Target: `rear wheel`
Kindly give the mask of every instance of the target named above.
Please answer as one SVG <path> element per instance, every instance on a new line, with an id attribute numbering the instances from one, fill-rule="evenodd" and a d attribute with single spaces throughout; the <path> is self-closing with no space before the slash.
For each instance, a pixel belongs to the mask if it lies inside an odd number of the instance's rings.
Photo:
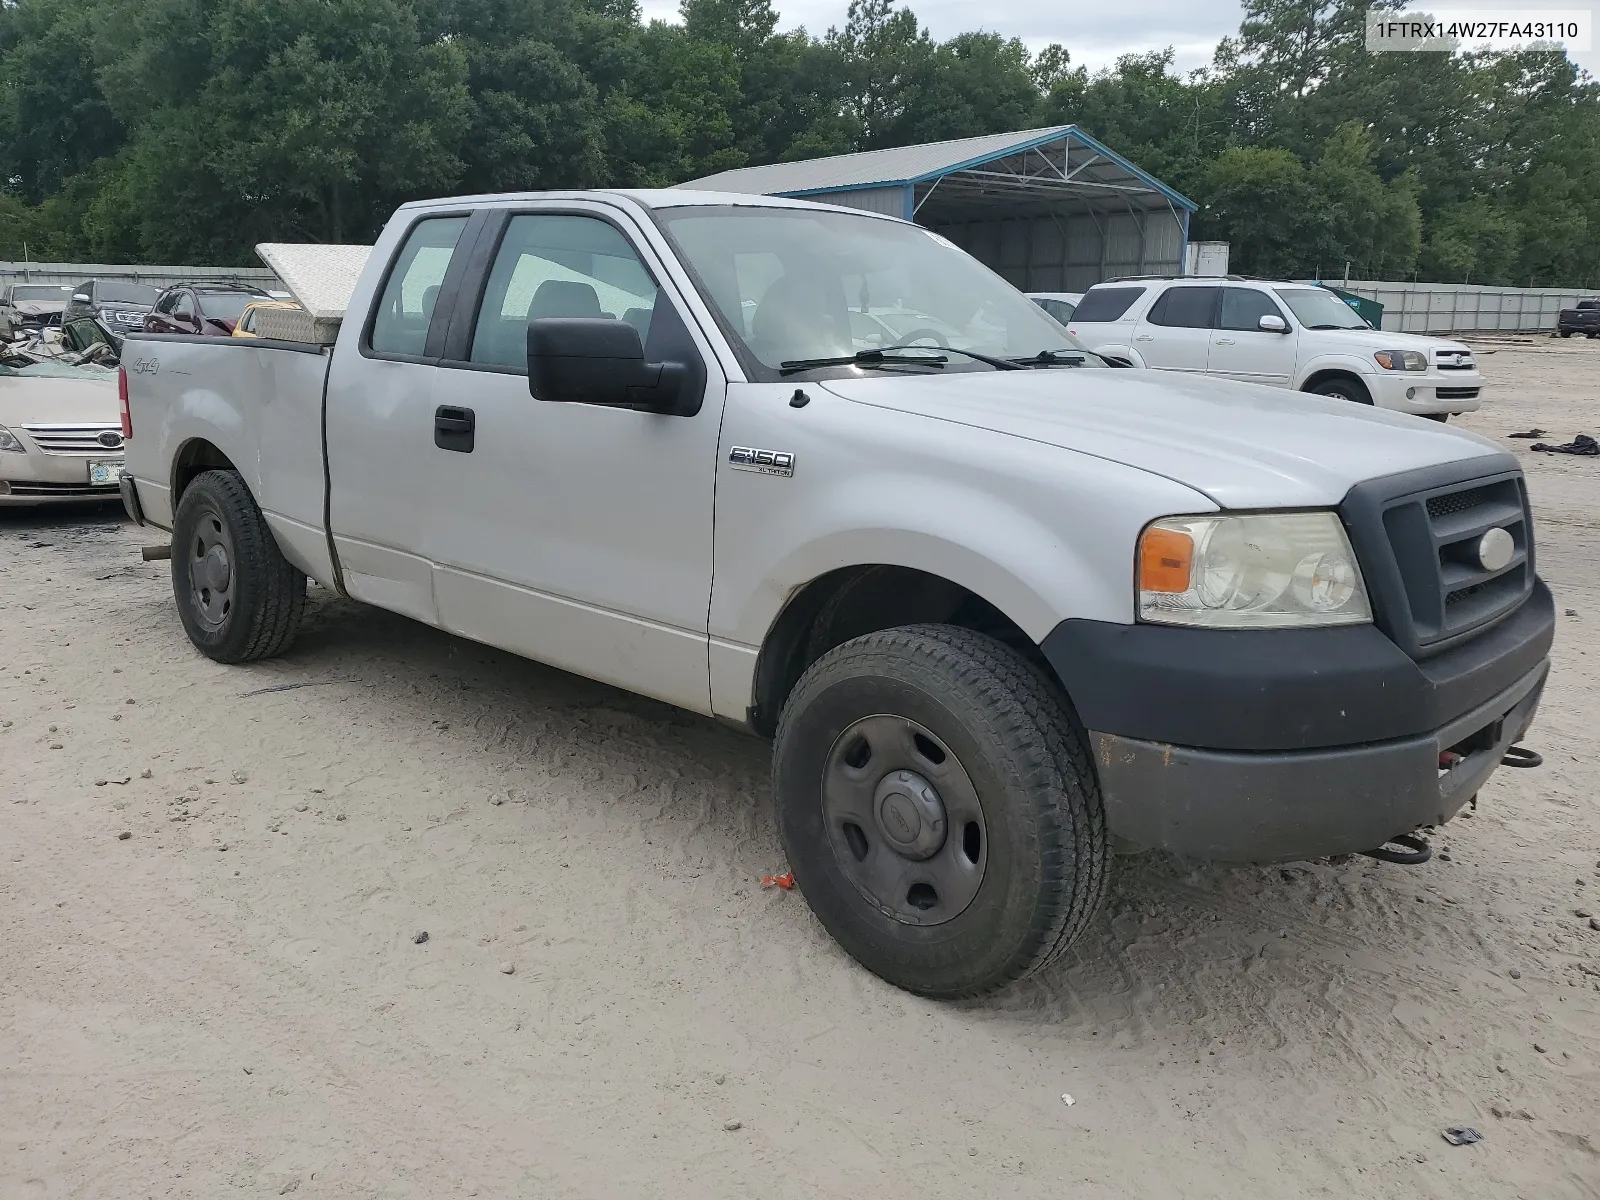
<path id="1" fill-rule="evenodd" d="M 944 626 L 911 626 L 870 634 L 833 649 L 806 671 L 783 709 L 774 750 L 774 785 L 781 836 L 798 884 L 824 927 L 863 965 L 893 984 L 932 997 L 959 997 L 992 990 L 1037 971 L 1063 953 L 1095 913 L 1107 884 L 1109 845 L 1097 783 L 1083 733 L 1064 701 L 1028 663 L 1007 646 L 975 632 Z"/>
<path id="2" fill-rule="evenodd" d="M 237 472 L 214 470 L 198 475 L 184 492 L 173 521 L 172 583 L 180 618 L 192 643 L 203 653 L 219 662 L 236 663 L 277 656 L 290 648 L 299 627 L 305 603 L 305 576 L 285 560 L 263 516 Z"/>
<path id="3" fill-rule="evenodd" d="M 1562 338 L 1571 338 L 1573 331 L 1569 330 L 1561 330 L 1558 335 Z"/>
<path id="4" fill-rule="evenodd" d="M 1369 405 L 1373 403 L 1371 397 L 1364 387 L 1357 380 L 1341 377 L 1324 380 L 1308 390 L 1314 394 Z"/>

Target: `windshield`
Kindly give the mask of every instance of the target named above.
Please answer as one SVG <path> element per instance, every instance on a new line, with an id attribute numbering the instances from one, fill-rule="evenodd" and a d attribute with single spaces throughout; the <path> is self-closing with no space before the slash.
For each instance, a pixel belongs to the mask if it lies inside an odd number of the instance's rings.
<path id="1" fill-rule="evenodd" d="M 94 287 L 94 296 L 97 303 L 118 303 L 153 304 L 161 293 L 160 289 L 154 286 L 112 281 L 98 281 Z"/>
<path id="2" fill-rule="evenodd" d="M 847 356 L 908 344 L 928 348 L 919 355 L 931 359 L 941 347 L 1007 358 L 1031 358 L 1057 350 L 1082 355 L 1085 365 L 1102 365 L 1086 349 L 1017 290 L 941 236 L 911 224 L 853 214 L 768 207 L 690 206 L 658 211 L 659 218 L 698 277 L 701 288 L 749 359 L 764 369 L 755 375 L 774 379 L 785 363 Z M 995 367 L 951 356 L 943 366 L 947 370 L 991 370 Z"/>
<path id="3" fill-rule="evenodd" d="M 1296 288 L 1292 289 L 1277 289 L 1276 293 L 1290 308 L 1302 325 L 1312 329 L 1366 329 L 1371 328 L 1346 302 L 1332 292 L 1319 288 Z"/>
<path id="4" fill-rule="evenodd" d="M 64 302 L 71 291 L 70 287 L 59 285 L 15 285 L 11 290 L 11 301 L 16 302 L 45 301 Z"/>
<path id="5" fill-rule="evenodd" d="M 201 292 L 200 297 L 200 308 L 205 317 L 209 319 L 236 322 L 248 305 L 267 298 L 263 295 L 248 293 L 211 293 Z"/>

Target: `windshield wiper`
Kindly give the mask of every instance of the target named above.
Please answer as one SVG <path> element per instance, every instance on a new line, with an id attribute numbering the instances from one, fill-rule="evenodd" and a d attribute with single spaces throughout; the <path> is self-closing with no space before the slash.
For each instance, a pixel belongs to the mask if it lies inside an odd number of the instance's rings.
<path id="1" fill-rule="evenodd" d="M 1072 366 L 1082 366 L 1090 354 L 1099 359 L 1103 357 L 1089 351 L 1053 350 L 1046 349 L 1031 357 L 1007 360 L 1016 365 L 1029 368 L 1059 365 Z"/>
<path id="2" fill-rule="evenodd" d="M 944 356 L 948 353 L 960 354 L 993 367 L 998 370 L 1017 370 L 1026 368 L 1012 361 L 968 350 L 951 347 L 927 347 L 915 344 L 903 344 L 859 351 L 854 355 L 785 361 L 780 364 L 780 375 L 821 367 L 849 365 L 871 366 L 924 365 L 942 368 L 948 359 Z M 936 350 L 937 354 L 900 355 L 893 352 L 911 350 Z"/>

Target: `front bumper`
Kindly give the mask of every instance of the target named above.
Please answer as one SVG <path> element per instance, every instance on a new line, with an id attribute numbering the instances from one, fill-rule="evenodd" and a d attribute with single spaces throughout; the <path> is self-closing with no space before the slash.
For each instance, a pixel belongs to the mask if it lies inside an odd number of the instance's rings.
<path id="1" fill-rule="evenodd" d="M 1362 377 L 1377 407 L 1419 415 L 1444 413 L 1451 414 L 1478 410 L 1480 406 L 1484 381 L 1479 371 L 1440 371 L 1431 369 L 1422 373 L 1400 372 L 1380 372 Z"/>
<path id="2" fill-rule="evenodd" d="M 1369 850 L 1421 826 L 1444 824 L 1475 796 L 1508 749 L 1524 735 L 1534 718 L 1549 668 L 1546 661 L 1500 695 L 1432 733 L 1373 744 L 1287 753 L 1258 754 L 1179 747 L 1099 733 L 1091 734 L 1109 828 L 1133 843 L 1199 859 L 1241 862 L 1278 862 Z M 1438 766 L 1447 751 L 1462 755 L 1447 771 Z"/>
<path id="3" fill-rule="evenodd" d="M 88 457 L 82 456 L 46 454 L 30 448 L 26 453 L 0 452 L 0 507 L 30 506 L 69 502 L 104 502 L 117 500 L 119 493 L 117 484 L 93 485 L 88 484 Z M 120 455 L 109 451 L 104 457 L 107 461 L 118 459 Z"/>
<path id="4" fill-rule="evenodd" d="M 1127 841 L 1192 857 L 1237 862 L 1281 861 L 1366 850 L 1423 825 L 1447 821 L 1472 797 L 1533 719 L 1546 676 L 1555 623 L 1554 597 L 1540 581 L 1525 602 L 1490 630 L 1418 662 L 1372 625 L 1314 630 L 1220 631 L 1068 620 L 1049 635 L 1041 646 L 1090 732 L 1109 828 Z M 1461 756 L 1447 772 L 1438 768 L 1445 751 Z"/>

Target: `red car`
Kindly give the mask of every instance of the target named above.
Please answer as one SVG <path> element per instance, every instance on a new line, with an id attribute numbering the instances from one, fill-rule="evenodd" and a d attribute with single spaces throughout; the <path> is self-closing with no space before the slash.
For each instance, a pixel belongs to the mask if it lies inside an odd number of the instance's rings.
<path id="1" fill-rule="evenodd" d="M 143 328 L 147 332 L 229 337 L 245 308 L 251 303 L 270 298 L 267 292 L 247 286 L 210 283 L 189 283 L 168 287 L 145 318 Z"/>

